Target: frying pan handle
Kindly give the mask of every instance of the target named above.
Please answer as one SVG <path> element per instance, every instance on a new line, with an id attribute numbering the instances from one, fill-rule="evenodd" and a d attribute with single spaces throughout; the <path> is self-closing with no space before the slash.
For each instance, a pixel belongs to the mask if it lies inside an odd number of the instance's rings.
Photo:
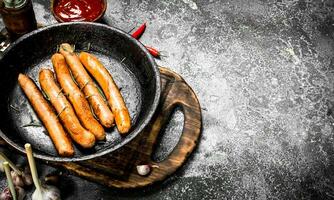
<path id="1" fill-rule="evenodd" d="M 11 45 L 11 41 L 10 40 L 5 38 L 4 40 L 1 36 L 0 38 L 0 60 L 3 56 L 3 54 L 7 48 Z"/>
<path id="2" fill-rule="evenodd" d="M 157 180 L 161 180 L 175 172 L 185 161 L 190 154 L 195 148 L 200 135 L 201 129 L 201 112 L 200 105 L 196 96 L 194 92 L 186 82 L 178 75 L 174 73 L 175 80 L 171 81 L 165 88 L 165 90 L 169 87 L 167 94 L 162 93 L 162 111 L 155 122 L 154 121 L 153 127 L 159 127 L 160 129 L 156 131 L 155 137 L 151 138 L 153 144 L 156 140 L 161 128 L 168 121 L 171 114 L 175 107 L 179 106 L 184 114 L 184 124 L 181 136 L 177 144 L 173 150 L 168 157 L 164 160 L 160 162 L 155 162 L 151 160 L 151 164 L 158 166 L 153 169 L 149 177 L 153 177 Z M 160 70 L 164 70 L 164 68 L 160 68 Z M 149 152 L 152 153 L 152 150 Z"/>

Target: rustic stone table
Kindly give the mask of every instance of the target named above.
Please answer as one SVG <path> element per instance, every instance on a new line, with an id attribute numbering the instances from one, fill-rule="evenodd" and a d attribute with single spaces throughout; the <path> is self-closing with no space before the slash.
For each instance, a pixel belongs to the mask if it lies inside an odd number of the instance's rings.
<path id="1" fill-rule="evenodd" d="M 64 199 L 232 199 L 334 199 L 334 152 L 332 107 L 334 102 L 334 2 L 329 0 L 318 1 L 302 0 L 230 0 L 222 1 L 218 0 L 138 1 L 125 1 L 109 0 L 105 19 L 112 25 L 127 31 L 146 21 L 148 26 L 141 39 L 143 43 L 166 52 L 168 56 L 156 62 L 162 66 L 166 66 L 182 75 L 198 95 L 202 107 L 203 121 L 202 137 L 198 147 L 185 166 L 165 182 L 146 188 L 133 191 L 121 191 L 109 188 L 69 175 L 65 179 L 61 186 Z M 176 143 L 181 130 L 183 117 L 181 112 L 177 111 L 168 127 L 155 157 L 159 160 L 166 156 Z M 56 23 L 55 19 L 50 13 L 50 1 L 34 0 L 34 6 L 38 22 L 46 25 Z M 40 164 L 42 175 L 53 169 Z M 1 175 L 1 190 L 5 182 L 4 175 Z"/>

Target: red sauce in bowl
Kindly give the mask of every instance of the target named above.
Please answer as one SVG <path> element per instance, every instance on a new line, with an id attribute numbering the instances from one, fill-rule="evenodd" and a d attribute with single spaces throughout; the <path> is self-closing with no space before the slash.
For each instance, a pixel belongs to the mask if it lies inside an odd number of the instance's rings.
<path id="1" fill-rule="evenodd" d="M 103 0 L 55 0 L 53 7 L 53 8 L 55 15 L 63 21 L 65 22 L 78 21 L 95 21 L 104 11 L 106 5 L 105 5 Z"/>

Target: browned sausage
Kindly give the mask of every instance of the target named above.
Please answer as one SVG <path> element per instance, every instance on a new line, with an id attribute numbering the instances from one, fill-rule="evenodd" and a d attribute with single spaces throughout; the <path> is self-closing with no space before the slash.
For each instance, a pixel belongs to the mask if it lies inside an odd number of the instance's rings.
<path id="1" fill-rule="evenodd" d="M 92 113 L 89 105 L 84 95 L 75 83 L 72 78 L 64 57 L 64 56 L 56 52 L 51 58 L 56 75 L 58 82 L 63 89 L 63 93 L 64 92 L 71 103 L 79 119 L 84 127 L 95 135 L 96 140 L 105 140 L 105 133 L 103 127 L 99 123 L 94 117 Z"/>
<path id="2" fill-rule="evenodd" d="M 95 84 L 81 63 L 77 55 L 73 52 L 73 48 L 69 44 L 65 43 L 60 45 L 60 52 L 65 58 L 68 65 L 72 72 L 75 79 L 79 86 L 83 91 L 92 107 L 94 112 L 99 119 L 102 125 L 108 128 L 114 126 L 114 116 L 113 114 L 99 92 Z"/>
<path id="3" fill-rule="evenodd" d="M 120 133 L 126 133 L 130 130 L 131 126 L 131 121 L 129 113 L 123 98 L 120 92 L 111 75 L 108 71 L 96 57 L 90 54 L 85 52 L 81 52 L 79 56 L 80 60 L 83 64 L 87 70 L 95 79 L 99 84 L 102 89 L 115 116 L 116 125 Z"/>
<path id="4" fill-rule="evenodd" d="M 80 123 L 71 105 L 66 98 L 55 81 L 53 72 L 48 69 L 42 69 L 39 74 L 39 81 L 42 89 L 46 94 L 49 98 L 52 105 L 53 105 L 65 127 L 74 141 L 84 148 L 88 148 L 92 147 L 95 143 L 95 136 L 89 131 L 83 128 Z"/>
<path id="5" fill-rule="evenodd" d="M 41 92 L 37 87 L 33 81 L 27 76 L 23 74 L 19 74 L 18 79 L 19 84 L 29 101 L 35 111 L 47 130 L 54 144 L 57 151 L 60 156 L 71 156 L 75 153 L 70 139 L 64 130 L 61 124 L 53 110 L 51 106 L 44 98 Z"/>

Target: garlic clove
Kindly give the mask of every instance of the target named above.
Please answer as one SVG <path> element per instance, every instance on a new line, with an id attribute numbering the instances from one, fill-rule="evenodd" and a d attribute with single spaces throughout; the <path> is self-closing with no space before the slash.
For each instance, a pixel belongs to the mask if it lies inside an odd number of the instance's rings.
<path id="1" fill-rule="evenodd" d="M 24 187 L 24 185 L 25 185 L 21 176 L 15 171 L 11 171 L 11 176 L 13 180 L 13 182 L 15 186 Z"/>
<path id="2" fill-rule="evenodd" d="M 135 168 L 137 168 L 137 173 L 142 176 L 144 176 L 148 175 L 151 171 L 151 167 L 148 165 L 139 165 Z"/>
<path id="3" fill-rule="evenodd" d="M 49 185 L 42 185 L 41 190 L 41 192 L 40 192 L 37 190 L 36 189 L 32 195 L 32 200 L 61 200 L 60 194 L 60 190 L 57 187 Z M 40 196 L 41 194 L 41 198 Z"/>

